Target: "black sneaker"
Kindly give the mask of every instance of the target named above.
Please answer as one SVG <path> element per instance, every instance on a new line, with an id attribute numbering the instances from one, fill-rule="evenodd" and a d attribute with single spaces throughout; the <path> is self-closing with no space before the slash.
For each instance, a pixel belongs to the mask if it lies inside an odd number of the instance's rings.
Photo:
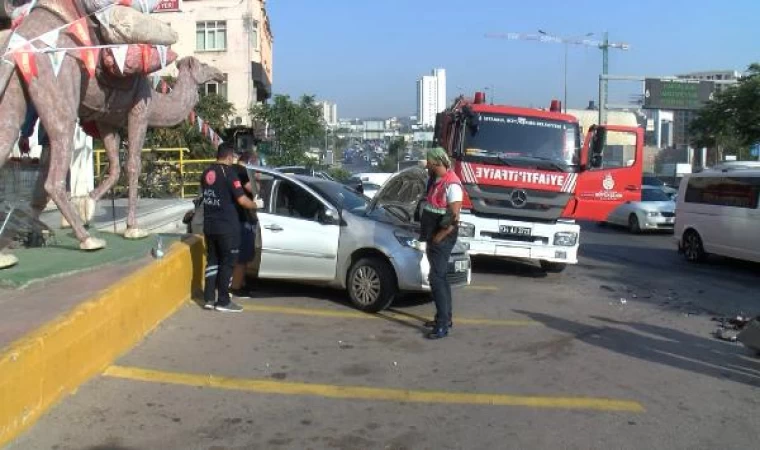
<path id="1" fill-rule="evenodd" d="M 213 310 L 215 306 L 213 300 L 212 302 L 206 301 L 203 306 L 204 309 L 207 310 Z"/>
<path id="2" fill-rule="evenodd" d="M 427 338 L 431 340 L 435 340 L 443 338 L 447 336 L 448 336 L 448 329 L 439 327 L 435 327 L 427 336 Z"/>
<path id="3" fill-rule="evenodd" d="M 225 312 L 242 312 L 243 310 L 242 306 L 241 306 L 231 301 L 226 304 L 218 304 L 214 307 L 216 311 Z"/>

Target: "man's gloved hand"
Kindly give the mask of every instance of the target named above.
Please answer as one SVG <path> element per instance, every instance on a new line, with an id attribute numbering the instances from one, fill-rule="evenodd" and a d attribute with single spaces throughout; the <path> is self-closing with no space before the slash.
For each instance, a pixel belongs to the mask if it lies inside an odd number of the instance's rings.
<path id="1" fill-rule="evenodd" d="M 254 202 L 256 205 L 256 209 L 263 209 L 264 207 L 264 203 L 262 199 L 257 195 L 255 196 Z"/>

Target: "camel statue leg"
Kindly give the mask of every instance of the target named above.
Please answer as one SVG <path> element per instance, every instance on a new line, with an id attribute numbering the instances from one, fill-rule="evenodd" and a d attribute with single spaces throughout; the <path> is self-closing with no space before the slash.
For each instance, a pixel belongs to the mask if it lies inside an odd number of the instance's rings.
<path id="1" fill-rule="evenodd" d="M 142 161 L 142 148 L 146 135 L 148 124 L 148 111 L 150 103 L 150 88 L 146 80 L 141 88 L 142 90 L 135 105 L 130 112 L 128 120 L 128 138 L 129 142 L 127 168 L 128 184 L 128 204 L 127 227 L 123 237 L 130 239 L 140 239 L 149 235 L 146 231 L 139 229 L 136 218 L 136 209 L 138 201 L 138 187 Z"/>
<path id="2" fill-rule="evenodd" d="M 118 182 L 120 175 L 119 154 L 118 156 L 120 137 L 115 128 L 106 124 L 98 123 L 98 129 L 103 141 L 109 165 L 107 177 L 83 200 L 87 202 L 84 209 L 87 213 L 85 219 L 85 223 L 89 223 L 93 217 L 96 203 Z"/>
<path id="3" fill-rule="evenodd" d="M 7 161 L 14 146 L 19 136 L 19 131 L 26 115 L 26 101 L 21 83 L 17 76 L 13 75 L 10 79 L 4 93 L 0 98 L 0 168 L 2 168 Z M 18 260 L 15 256 L 5 253 L 0 253 L 0 269 L 10 267 L 16 264 Z M 4 238 L 0 236 L 0 252 L 13 241 L 9 235 Z"/>
<path id="4" fill-rule="evenodd" d="M 84 227 L 82 220 L 69 201 L 66 184 L 66 180 L 71 160 L 81 86 L 79 82 L 69 85 L 58 83 L 49 64 L 38 64 L 39 76 L 31 81 L 28 91 L 50 140 L 50 167 L 45 185 L 45 189 L 52 199 L 80 242 L 80 249 L 93 250 L 105 248 L 105 240 L 91 237 Z M 63 62 L 61 75 L 66 74 L 68 79 L 76 81 L 81 77 L 78 63 L 72 58 L 67 58 Z"/>

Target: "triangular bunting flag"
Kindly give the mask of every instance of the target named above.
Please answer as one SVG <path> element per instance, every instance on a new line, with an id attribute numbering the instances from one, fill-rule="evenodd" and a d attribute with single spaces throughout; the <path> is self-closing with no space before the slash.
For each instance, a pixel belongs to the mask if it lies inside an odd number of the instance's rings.
<path id="1" fill-rule="evenodd" d="M 157 45 L 156 48 L 158 52 L 160 61 L 161 67 L 164 68 L 166 67 L 167 59 L 167 47 L 164 45 Z"/>
<path id="2" fill-rule="evenodd" d="M 151 77 L 151 78 L 153 89 L 155 90 L 161 81 L 161 78 L 157 75 L 155 75 Z"/>
<path id="3" fill-rule="evenodd" d="M 36 54 L 31 44 L 27 44 L 23 49 L 14 53 L 14 57 L 17 66 L 27 84 L 37 76 Z"/>
<path id="4" fill-rule="evenodd" d="M 14 32 L 11 36 L 8 45 L 8 51 L 11 52 L 15 50 L 23 47 L 29 43 L 25 38 L 18 34 Z"/>
<path id="5" fill-rule="evenodd" d="M 94 77 L 97 65 L 99 53 L 100 49 L 94 48 L 84 48 L 80 50 L 81 58 L 86 69 L 90 77 Z"/>
<path id="6" fill-rule="evenodd" d="M 125 64 L 128 50 L 129 46 L 127 45 L 121 45 L 116 47 L 110 48 L 112 53 L 115 61 L 121 73 L 124 74 Z"/>
<path id="7" fill-rule="evenodd" d="M 56 78 L 57 78 L 60 72 L 65 55 L 65 51 L 57 51 L 53 52 L 49 52 L 48 55 L 50 59 L 53 71 Z"/>
<path id="8" fill-rule="evenodd" d="M 86 18 L 83 17 L 72 23 L 68 26 L 68 30 L 71 34 L 75 36 L 78 41 L 84 46 L 92 46 L 92 42 L 90 36 L 89 29 L 87 23 Z"/>
<path id="9" fill-rule="evenodd" d="M 57 43 L 60 31 L 60 29 L 54 29 L 42 35 L 38 38 L 40 40 L 44 43 L 49 47 L 54 49 L 57 48 Z"/>
<path id="10" fill-rule="evenodd" d="M 140 48 L 141 48 L 143 72 L 147 74 L 150 68 L 151 63 L 152 49 L 150 45 L 143 44 L 139 44 Z"/>

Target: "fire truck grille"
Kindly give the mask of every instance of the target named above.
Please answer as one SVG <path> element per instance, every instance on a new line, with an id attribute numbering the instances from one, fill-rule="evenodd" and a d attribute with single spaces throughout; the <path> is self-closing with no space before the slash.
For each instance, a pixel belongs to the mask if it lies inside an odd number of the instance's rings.
<path id="1" fill-rule="evenodd" d="M 551 222 L 559 219 L 571 196 L 571 193 L 551 192 L 538 190 L 496 186 L 472 185 L 463 185 L 471 201 L 475 214 L 490 215 L 511 218 L 519 220 L 531 220 Z"/>

